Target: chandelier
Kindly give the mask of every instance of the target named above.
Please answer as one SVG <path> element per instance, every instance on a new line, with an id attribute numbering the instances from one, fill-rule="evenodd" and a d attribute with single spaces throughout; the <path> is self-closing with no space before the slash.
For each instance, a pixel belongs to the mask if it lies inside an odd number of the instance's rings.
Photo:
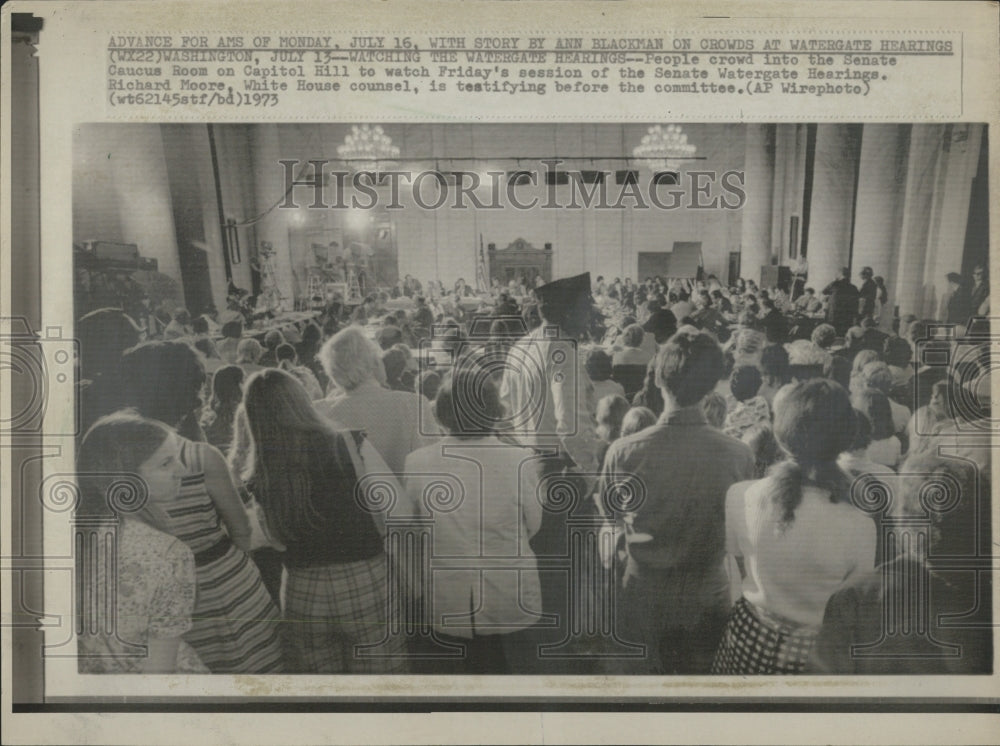
<path id="1" fill-rule="evenodd" d="M 356 171 L 390 170 L 396 166 L 395 160 L 400 154 L 399 148 L 393 145 L 391 140 L 380 125 L 352 125 L 350 133 L 345 136 L 344 143 L 337 147 L 338 156 L 349 162 L 350 167 Z"/>
<path id="2" fill-rule="evenodd" d="M 657 172 L 666 170 L 675 171 L 680 170 L 683 161 L 692 158 L 697 149 L 694 145 L 687 143 L 687 135 L 682 133 L 681 126 L 672 124 L 664 126 L 657 124 L 648 128 L 647 134 L 643 136 L 640 144 L 633 149 L 634 157 L 645 160 L 652 171 Z"/>

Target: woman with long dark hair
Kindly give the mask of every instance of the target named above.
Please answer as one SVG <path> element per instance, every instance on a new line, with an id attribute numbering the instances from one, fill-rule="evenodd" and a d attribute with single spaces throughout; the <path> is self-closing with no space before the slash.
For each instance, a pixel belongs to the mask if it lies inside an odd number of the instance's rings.
<path id="1" fill-rule="evenodd" d="M 850 481 L 837 465 L 838 455 L 852 445 L 856 419 L 846 390 L 825 379 L 814 379 L 785 386 L 775 397 L 774 435 L 789 458 L 773 467 L 769 476 L 758 481 L 737 483 L 730 488 L 726 501 L 726 550 L 740 570 L 739 596 L 713 664 L 713 673 L 734 674 L 801 673 L 814 644 L 828 599 L 846 582 L 874 568 L 877 532 L 872 519 L 850 503 Z"/>
<path id="2" fill-rule="evenodd" d="M 300 382 L 282 369 L 267 369 L 252 376 L 246 383 L 242 411 L 252 444 L 239 471 L 261 508 L 269 533 L 284 546 L 281 603 L 292 671 L 312 673 L 390 673 L 406 669 L 405 643 L 401 637 L 391 638 L 388 631 L 388 562 L 375 514 L 356 498 L 362 463 L 385 475 L 388 469 L 370 446 L 363 451 L 361 434 L 338 431 L 317 412 Z M 397 640 L 379 649 L 378 655 L 365 656 L 365 650 L 385 640 Z"/>

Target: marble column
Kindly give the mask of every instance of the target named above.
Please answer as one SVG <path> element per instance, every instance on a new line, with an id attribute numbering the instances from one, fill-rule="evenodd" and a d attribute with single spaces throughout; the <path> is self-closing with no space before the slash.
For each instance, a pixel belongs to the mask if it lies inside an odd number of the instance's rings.
<path id="1" fill-rule="evenodd" d="M 942 141 L 940 167 L 928 234 L 926 261 L 924 269 L 924 283 L 929 301 L 931 287 L 936 305 L 947 286 L 946 275 L 950 272 L 961 272 L 971 193 L 972 181 L 977 174 L 982 125 L 968 124 L 947 125 Z M 925 302 L 924 314 L 934 316 L 939 310 Z"/>
<path id="2" fill-rule="evenodd" d="M 745 160 L 744 166 L 746 202 L 742 210 L 740 273 L 743 278 L 759 280 L 760 266 L 769 264 L 772 244 L 772 213 L 775 173 L 775 125 L 763 124 L 747 124 L 746 129 Z"/>
<path id="3" fill-rule="evenodd" d="M 932 124 L 914 124 L 910 129 L 909 141 L 907 149 L 907 166 L 897 256 L 897 266 L 895 288 L 890 287 L 890 293 L 896 300 L 901 318 L 909 313 L 919 317 L 924 315 L 925 297 L 924 279 L 927 255 L 928 233 L 944 125 Z M 933 306 L 935 298 L 929 297 L 928 305 Z"/>
<path id="4" fill-rule="evenodd" d="M 907 152 L 904 126 L 895 124 L 865 124 L 863 130 L 859 167 L 851 261 L 852 271 L 855 277 L 863 266 L 871 266 L 875 275 L 884 277 L 889 297 L 881 318 L 881 328 L 890 330 L 896 301 L 895 293 L 897 264 L 894 260 L 898 245 L 903 194 L 906 177 L 905 161 Z"/>
<path id="5" fill-rule="evenodd" d="M 860 142 L 854 126 L 841 124 L 821 124 L 817 126 L 808 236 L 807 258 L 809 265 L 809 282 L 818 292 L 837 277 L 840 269 L 849 264 L 854 195 L 860 150 Z"/>

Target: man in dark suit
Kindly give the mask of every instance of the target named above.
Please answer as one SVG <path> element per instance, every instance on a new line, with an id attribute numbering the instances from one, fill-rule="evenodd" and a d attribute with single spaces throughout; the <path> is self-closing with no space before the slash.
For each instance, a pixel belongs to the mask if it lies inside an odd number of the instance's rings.
<path id="1" fill-rule="evenodd" d="M 823 295 L 829 296 L 827 320 L 837 331 L 838 336 L 843 336 L 855 321 L 859 308 L 859 290 L 849 281 L 850 273 L 846 267 L 840 271 L 840 276 L 826 287 L 823 291 Z"/>
<path id="2" fill-rule="evenodd" d="M 860 273 L 860 277 L 863 281 L 859 291 L 860 301 L 857 321 L 860 323 L 863 319 L 872 317 L 875 311 L 878 292 L 878 288 L 873 279 L 873 271 L 871 267 L 865 266 Z"/>

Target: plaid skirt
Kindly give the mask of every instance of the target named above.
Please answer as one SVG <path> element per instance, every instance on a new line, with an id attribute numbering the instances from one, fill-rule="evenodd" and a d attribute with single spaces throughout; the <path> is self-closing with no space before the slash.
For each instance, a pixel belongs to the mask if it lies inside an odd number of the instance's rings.
<path id="1" fill-rule="evenodd" d="M 810 655 L 819 631 L 817 627 L 796 625 L 767 613 L 741 597 L 734 607 L 712 666 L 712 673 L 733 675 L 756 674 L 790 674 L 801 673 Z"/>
<path id="2" fill-rule="evenodd" d="M 390 600 L 387 575 L 388 563 L 386 555 L 380 554 L 372 559 L 317 567 L 285 568 L 282 574 L 281 605 L 288 653 L 286 670 L 298 673 L 396 673 L 408 670 L 406 640 L 389 620 Z"/>

